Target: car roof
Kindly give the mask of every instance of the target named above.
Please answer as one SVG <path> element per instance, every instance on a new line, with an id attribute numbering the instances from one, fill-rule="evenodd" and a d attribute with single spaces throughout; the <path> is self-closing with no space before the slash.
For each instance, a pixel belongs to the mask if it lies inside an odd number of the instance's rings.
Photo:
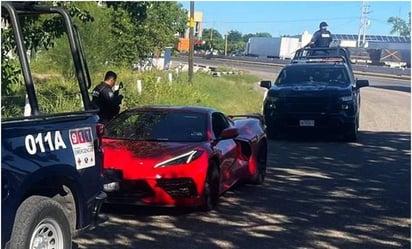
<path id="1" fill-rule="evenodd" d="M 136 111 L 142 111 L 149 112 L 147 111 L 158 112 L 185 112 L 206 113 L 210 113 L 217 112 L 217 110 L 213 108 L 201 106 L 188 106 L 168 105 L 144 105 L 146 106 L 141 106 L 129 108 L 125 111 L 131 112 Z"/>

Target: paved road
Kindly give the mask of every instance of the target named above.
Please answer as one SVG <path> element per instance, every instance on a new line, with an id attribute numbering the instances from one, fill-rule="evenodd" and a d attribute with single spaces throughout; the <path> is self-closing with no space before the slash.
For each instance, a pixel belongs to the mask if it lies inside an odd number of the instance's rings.
<path id="1" fill-rule="evenodd" d="M 229 191 L 222 196 L 216 210 L 208 213 L 193 212 L 183 209 L 122 206 L 106 206 L 104 210 L 110 215 L 110 220 L 98 228 L 76 239 L 73 248 L 82 249 L 124 249 L 128 248 L 165 249 L 212 249 L 216 248 L 233 249 L 237 248 L 282 249 L 327 249 L 362 249 L 411 248 L 410 236 L 411 176 L 410 165 L 410 92 L 399 90 L 391 90 L 380 87 L 362 88 L 362 112 L 359 139 L 358 143 L 347 143 L 337 142 L 327 137 L 307 137 L 293 134 L 281 140 L 269 141 L 269 159 L 267 179 L 262 186 L 247 185 L 239 186 Z M 257 72 L 262 78 L 266 72 Z"/>

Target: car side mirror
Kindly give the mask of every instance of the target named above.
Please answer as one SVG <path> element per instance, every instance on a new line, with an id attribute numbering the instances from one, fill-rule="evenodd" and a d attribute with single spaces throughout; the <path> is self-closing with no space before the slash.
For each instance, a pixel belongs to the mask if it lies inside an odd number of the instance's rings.
<path id="1" fill-rule="evenodd" d="M 265 88 L 270 89 L 272 84 L 270 80 L 263 80 L 260 82 L 260 86 Z"/>
<path id="2" fill-rule="evenodd" d="M 219 138 L 220 140 L 225 139 L 229 139 L 237 137 L 239 134 L 239 132 L 237 128 L 226 128 L 228 129 L 224 129 L 221 133 L 220 137 Z"/>
<path id="3" fill-rule="evenodd" d="M 369 81 L 367 80 L 356 80 L 356 87 L 359 88 L 365 87 L 369 86 Z"/>

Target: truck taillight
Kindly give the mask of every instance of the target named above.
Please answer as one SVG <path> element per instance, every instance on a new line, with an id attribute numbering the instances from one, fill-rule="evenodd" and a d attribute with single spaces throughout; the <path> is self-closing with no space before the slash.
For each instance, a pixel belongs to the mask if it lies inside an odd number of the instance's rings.
<path id="1" fill-rule="evenodd" d="M 101 148 L 102 144 L 102 140 L 104 133 L 104 124 L 100 123 L 97 123 L 96 127 L 96 131 L 98 139 L 98 147 Z"/>

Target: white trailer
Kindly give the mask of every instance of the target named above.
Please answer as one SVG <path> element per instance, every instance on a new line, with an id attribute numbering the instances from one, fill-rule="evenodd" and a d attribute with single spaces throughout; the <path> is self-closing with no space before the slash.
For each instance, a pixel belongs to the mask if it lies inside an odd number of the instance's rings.
<path id="1" fill-rule="evenodd" d="M 265 57 L 271 57 L 285 59 L 289 59 L 293 58 L 295 52 L 299 47 L 299 38 L 285 37 L 251 37 L 246 45 L 246 55 L 252 56 Z"/>

